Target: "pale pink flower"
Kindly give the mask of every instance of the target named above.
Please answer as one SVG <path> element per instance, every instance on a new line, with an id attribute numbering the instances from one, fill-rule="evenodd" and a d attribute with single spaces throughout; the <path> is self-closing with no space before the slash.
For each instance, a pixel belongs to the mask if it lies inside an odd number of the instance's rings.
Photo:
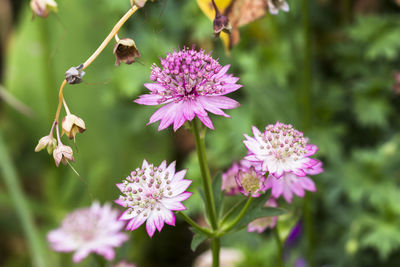
<path id="1" fill-rule="evenodd" d="M 266 181 L 266 187 L 272 189 L 272 193 L 271 193 L 274 198 L 279 198 L 282 194 L 286 202 L 291 203 L 294 194 L 300 197 L 304 197 L 305 191 L 309 191 L 313 192 L 316 191 L 316 187 L 312 179 L 306 176 L 300 177 L 294 174 L 289 172 L 285 172 L 282 177 L 278 178 L 273 175 L 269 175 Z"/>
<path id="2" fill-rule="evenodd" d="M 269 217 L 264 217 L 258 218 L 248 224 L 247 229 L 248 232 L 256 232 L 260 233 L 264 232 L 267 228 L 271 228 L 271 229 L 275 227 L 278 219 L 278 216 L 271 216 Z M 273 198 L 269 198 L 265 204 L 264 206 L 267 207 L 278 207 L 278 206 L 275 199 Z"/>
<path id="3" fill-rule="evenodd" d="M 177 52 L 169 53 L 165 59 L 161 59 L 161 67 L 153 65 L 150 79 L 156 83 L 144 84 L 146 88 L 150 90 L 150 93 L 142 95 L 134 102 L 145 105 L 156 105 L 165 104 L 152 115 L 148 124 L 150 124 L 160 120 L 159 131 L 164 129 L 173 124 L 174 131 L 181 127 L 186 121 L 191 121 L 197 116 L 203 124 L 209 128 L 214 129 L 212 122 L 208 116 L 208 112 L 227 117 L 231 117 L 221 110 L 224 109 L 232 109 L 239 106 L 238 102 L 223 95 L 225 95 L 238 89 L 243 86 L 235 83 L 240 79 L 228 74 L 229 64 L 223 67 L 214 59 L 209 54 L 205 54 L 204 50 L 197 51 L 185 48 Z"/>
<path id="4" fill-rule="evenodd" d="M 238 164 L 236 163 L 235 163 L 231 166 L 232 167 L 222 174 L 222 179 L 221 190 L 226 191 L 224 192 L 228 195 L 236 195 L 240 193 L 239 188 L 236 181 L 236 177 L 238 174 L 240 169 Z"/>
<path id="5" fill-rule="evenodd" d="M 268 172 L 278 178 L 282 176 L 286 172 L 291 172 L 299 176 L 305 176 L 308 171 L 315 171 L 313 166 L 317 165 L 319 161 L 309 158 L 318 150 L 317 146 L 308 143 L 308 138 L 304 137 L 302 132 L 295 130 L 292 126 L 277 122 L 278 123 L 269 125 L 268 124 L 263 134 L 253 125 L 252 130 L 254 137 L 244 135 L 246 139 L 244 142 L 249 152 L 245 159 L 261 164 L 263 173 Z"/>
<path id="6" fill-rule="evenodd" d="M 158 167 L 148 163 L 144 160 L 141 168 L 134 171 L 121 183 L 116 185 L 123 194 L 114 202 L 128 209 L 120 216 L 119 220 L 130 220 L 125 229 L 132 231 L 136 229 L 146 221 L 146 229 L 149 236 L 152 237 L 156 229 L 160 232 L 165 223 L 175 226 L 175 217 L 173 212 L 187 209 L 181 202 L 190 197 L 192 193 L 184 191 L 188 188 L 192 181 L 184 179 L 186 174 L 186 170 L 175 173 L 175 161 L 168 166 L 164 160 Z"/>
<path id="7" fill-rule="evenodd" d="M 248 168 L 242 165 L 236 177 L 236 181 L 239 188 L 239 191 L 246 196 L 257 197 L 259 197 L 267 189 L 265 184 L 266 180 L 265 176 L 260 172 L 256 170 L 257 169 L 253 166 L 252 166 Z"/>
<path id="8" fill-rule="evenodd" d="M 64 219 L 60 228 L 49 232 L 47 238 L 50 243 L 52 249 L 59 252 L 70 252 L 75 251 L 73 258 L 73 262 L 79 262 L 88 256 L 92 252 L 102 255 L 108 260 L 112 260 L 115 255 L 113 248 L 121 246 L 122 242 L 128 241 L 128 235 L 119 231 L 124 227 L 124 223 L 117 220 L 119 212 L 111 208 L 111 205 L 106 204 L 102 207 L 98 202 L 94 202 L 91 207 L 79 209 L 71 213 Z"/>
<path id="9" fill-rule="evenodd" d="M 277 15 L 280 9 L 281 10 L 287 12 L 289 12 L 290 9 L 288 3 L 284 0 L 268 0 L 268 6 L 270 14 L 275 15 Z"/>

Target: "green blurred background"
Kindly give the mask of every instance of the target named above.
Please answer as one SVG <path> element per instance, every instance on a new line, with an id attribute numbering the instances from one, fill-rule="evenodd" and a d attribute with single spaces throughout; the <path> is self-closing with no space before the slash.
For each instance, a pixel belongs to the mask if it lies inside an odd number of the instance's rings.
<path id="1" fill-rule="evenodd" d="M 66 70 L 83 62 L 97 47 L 115 23 L 129 7 L 129 0 L 58 0 L 59 12 L 45 19 L 33 17 L 27 0 L 0 0 L 1 59 L 0 144 L 0 266 L 73 266 L 71 254 L 51 252 L 45 240 L 46 232 L 57 227 L 68 212 L 91 204 L 91 195 L 102 202 L 110 202 L 118 197 L 117 184 L 145 159 L 158 165 L 164 159 L 177 160 L 178 168 L 189 168 L 187 177 L 196 181 L 190 188 L 195 191 L 200 175 L 190 134 L 184 128 L 175 133 L 170 129 L 158 133 L 156 125 L 145 126 L 155 107 L 140 106 L 131 102 L 146 90 L 142 84 L 149 81 L 150 66 L 169 51 L 191 45 L 208 50 L 223 64 L 231 64 L 230 72 L 241 78 L 242 89 L 231 95 L 241 103 L 241 108 L 230 111 L 231 119 L 212 116 L 216 131 L 208 131 L 207 142 L 209 162 L 214 173 L 226 169 L 235 161 L 244 156 L 243 133 L 249 133 L 251 125 L 262 127 L 277 120 L 292 124 L 310 137 L 310 142 L 319 146 L 318 157 L 324 162 L 325 172 L 313 178 L 319 191 L 310 195 L 313 224 L 312 251 L 315 266 L 400 266 L 400 89 L 394 90 L 394 72 L 400 68 L 400 9 L 395 0 L 288 0 L 292 11 L 274 16 L 269 15 L 241 28 L 241 41 L 227 57 L 220 40 L 212 36 L 212 24 L 200 10 L 195 0 L 158 0 L 136 13 L 121 30 L 119 36 L 133 38 L 142 56 L 137 64 L 115 67 L 111 44 L 87 70 L 82 84 L 65 87 L 65 97 L 72 112 L 86 120 L 87 131 L 70 144 L 75 151 L 75 167 L 87 185 L 67 166 L 56 168 L 53 159 L 45 152 L 35 153 L 34 148 L 40 138 L 48 133 L 57 104 L 58 89 Z M 130 241 L 117 250 L 117 259 L 125 259 L 143 266 L 190 266 L 196 256 L 208 248 L 204 243 L 194 252 L 190 251 L 191 234 L 184 222 L 178 219 L 176 227 L 167 226 L 150 240 L 142 227 L 130 235 Z M 274 266 L 276 250 L 271 232 L 267 231 L 262 234 L 248 233 L 244 230 L 223 240 L 223 246 L 237 248 L 245 252 L 245 259 L 241 266 Z M 295 242 L 285 247 L 286 266 L 296 266 L 307 254 L 305 230 Z M 22 195 L 28 202 L 27 208 L 33 217 L 35 230 L 21 220 L 28 214 L 16 208 L 22 205 L 16 181 L 22 188 Z M 198 217 L 202 207 L 197 193 L 185 203 L 193 217 Z M 12 106 L 6 95 L 10 94 L 30 108 L 27 115 Z M 289 208 L 301 220 L 304 200 L 297 198 Z M 94 266 L 90 257 L 76 266 Z M 38 239 L 33 248 L 29 241 Z"/>

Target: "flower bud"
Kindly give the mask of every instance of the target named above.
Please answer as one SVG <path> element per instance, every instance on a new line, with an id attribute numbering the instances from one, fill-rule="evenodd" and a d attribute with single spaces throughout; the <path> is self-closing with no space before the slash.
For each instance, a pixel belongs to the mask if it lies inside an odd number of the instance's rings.
<path id="1" fill-rule="evenodd" d="M 84 65 L 82 64 L 76 67 L 72 67 L 66 71 L 65 76 L 66 81 L 70 84 L 78 84 L 82 82 L 82 78 L 85 73 L 82 69 Z"/>
<path id="2" fill-rule="evenodd" d="M 49 135 L 42 137 L 39 141 L 37 146 L 35 148 L 35 152 L 38 152 L 44 149 L 46 147 L 48 152 L 50 155 L 57 146 L 57 141 L 53 136 Z"/>
<path id="3" fill-rule="evenodd" d="M 85 123 L 83 120 L 75 115 L 69 113 L 64 118 L 62 122 L 62 136 L 64 133 L 70 138 L 68 139 L 72 139 L 76 136 L 77 132 L 82 133 L 86 130 Z"/>
<path id="4" fill-rule="evenodd" d="M 53 153 L 53 157 L 55 160 L 56 166 L 58 167 L 61 161 L 65 166 L 67 164 L 68 160 L 74 161 L 73 154 L 71 147 L 64 145 L 60 143 L 54 150 Z"/>
<path id="5" fill-rule="evenodd" d="M 214 34 L 215 36 L 219 36 L 220 32 L 222 31 L 226 33 L 231 33 L 232 29 L 232 26 L 231 26 L 227 17 L 223 15 L 217 13 L 213 22 Z"/>
<path id="6" fill-rule="evenodd" d="M 132 0 L 130 1 L 132 6 L 135 5 L 139 7 L 140 8 L 144 7 L 145 3 L 146 5 L 147 0 Z"/>
<path id="7" fill-rule="evenodd" d="M 31 0 L 30 5 L 30 6 L 34 13 L 34 15 L 41 16 L 39 17 L 45 18 L 49 15 L 50 11 L 57 11 L 57 3 L 53 0 Z"/>
<path id="8" fill-rule="evenodd" d="M 118 40 L 114 47 L 113 53 L 115 54 L 116 58 L 115 66 L 119 66 L 121 62 L 128 64 L 134 63 L 136 58 L 140 57 L 140 54 L 135 44 L 134 40 L 133 40 L 129 38 L 124 38 Z"/>

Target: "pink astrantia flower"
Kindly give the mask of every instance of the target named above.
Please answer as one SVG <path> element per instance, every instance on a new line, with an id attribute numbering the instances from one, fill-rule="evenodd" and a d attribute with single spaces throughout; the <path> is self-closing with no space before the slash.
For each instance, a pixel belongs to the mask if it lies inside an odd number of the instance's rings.
<path id="1" fill-rule="evenodd" d="M 164 160 L 159 167 L 150 164 L 144 159 L 142 168 L 134 170 L 123 182 L 116 185 L 123 194 L 114 202 L 128 209 L 120 216 L 119 220 L 130 220 L 125 229 L 132 231 L 136 229 L 146 221 L 146 229 L 149 236 L 152 237 L 156 229 L 160 232 L 165 223 L 175 226 L 175 217 L 172 211 L 176 211 L 185 210 L 186 208 L 181 202 L 190 197 L 192 193 L 184 191 L 188 188 L 192 181 L 184 179 L 186 170 L 175 173 L 175 161 L 168 166 Z"/>
<path id="2" fill-rule="evenodd" d="M 164 129 L 173 124 L 174 131 L 181 127 L 186 121 L 192 121 L 196 115 L 203 124 L 209 128 L 213 129 L 213 124 L 208 116 L 208 112 L 227 117 L 230 117 L 221 109 L 232 109 L 238 107 L 239 103 L 223 95 L 238 90 L 243 85 L 235 84 L 239 79 L 227 73 L 229 65 L 223 67 L 214 59 L 209 54 L 205 54 L 204 50 L 197 51 L 185 48 L 177 52 L 169 53 L 165 59 L 161 59 L 161 67 L 153 65 L 150 79 L 156 83 L 144 84 L 146 88 L 150 90 L 150 93 L 142 95 L 134 102 L 145 105 L 156 105 L 165 104 L 152 115 L 148 124 L 150 124 L 160 120 L 159 131 Z"/>
<path id="3" fill-rule="evenodd" d="M 305 176 L 307 172 L 306 170 L 313 171 L 314 166 L 320 163 L 319 161 L 309 158 L 318 150 L 317 146 L 308 143 L 308 138 L 304 137 L 302 132 L 295 130 L 292 126 L 277 122 L 278 123 L 269 125 L 268 124 L 263 134 L 253 125 L 252 130 L 255 137 L 251 137 L 246 134 L 244 142 L 249 152 L 245 159 L 262 164 L 262 172 L 268 172 L 278 178 L 282 176 L 286 172 L 291 172 L 299 176 Z"/>
<path id="4" fill-rule="evenodd" d="M 257 197 L 258 197 L 267 189 L 265 183 L 266 183 L 266 179 L 264 175 L 260 172 L 256 170 L 257 169 L 253 166 L 252 166 L 248 168 L 242 165 L 237 175 L 236 176 L 236 181 L 239 188 L 239 191 L 246 196 Z"/>
<path id="5" fill-rule="evenodd" d="M 256 232 L 260 233 L 264 232 L 267 228 L 271 228 L 271 229 L 275 227 L 278 219 L 278 216 L 271 216 L 269 217 L 264 217 L 258 218 L 248 224 L 247 229 L 248 232 Z M 264 206 L 267 207 L 278 207 L 278 206 L 275 199 L 273 198 L 269 198 L 265 204 Z"/>
<path id="6" fill-rule="evenodd" d="M 304 197 L 306 191 L 312 191 L 312 192 L 316 191 L 316 187 L 312 179 L 306 176 L 300 177 L 294 174 L 286 171 L 282 177 L 278 178 L 272 175 L 269 175 L 266 181 L 266 187 L 272 189 L 272 196 L 275 198 L 279 198 L 282 194 L 286 202 L 291 203 L 293 195 L 294 194 L 300 197 Z"/>
<path id="7" fill-rule="evenodd" d="M 239 188 L 236 181 L 236 177 L 238 174 L 240 169 L 238 164 L 236 163 L 235 163 L 231 166 L 232 167 L 222 174 L 222 179 L 221 190 L 226 191 L 224 192 L 228 195 L 236 195 L 240 193 Z"/>
<path id="8" fill-rule="evenodd" d="M 117 220 L 119 214 L 117 210 L 111 209 L 111 205 L 105 204 L 102 208 L 98 202 L 94 202 L 91 207 L 79 209 L 71 213 L 64 219 L 60 228 L 49 232 L 47 238 L 53 250 L 61 252 L 70 252 L 75 251 L 73 258 L 73 262 L 79 262 L 88 256 L 92 252 L 102 255 L 108 260 L 112 260 L 115 255 L 113 248 L 121 246 L 122 243 L 128 240 L 128 235 L 119 231 L 124 227 L 124 223 Z"/>

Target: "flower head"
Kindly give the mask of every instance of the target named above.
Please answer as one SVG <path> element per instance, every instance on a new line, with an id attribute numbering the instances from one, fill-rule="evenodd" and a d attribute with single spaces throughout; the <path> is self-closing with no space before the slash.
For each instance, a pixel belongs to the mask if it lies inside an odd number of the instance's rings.
<path id="1" fill-rule="evenodd" d="M 237 175 L 236 176 L 236 181 L 239 188 L 239 191 L 246 196 L 257 197 L 258 197 L 267 189 L 265 185 L 266 178 L 265 178 L 263 174 L 257 171 L 255 167 L 252 166 L 248 168 L 242 166 Z"/>
<path id="2" fill-rule="evenodd" d="M 31 0 L 30 2 L 30 6 L 35 15 L 45 18 L 48 16 L 51 10 L 56 11 L 57 11 L 57 3 L 53 0 Z"/>
<path id="3" fill-rule="evenodd" d="M 278 219 L 278 216 L 272 216 L 270 217 L 264 217 L 258 218 L 248 224 L 247 229 L 248 232 L 256 232 L 260 233 L 264 232 L 267 228 L 271 228 L 271 229 L 275 227 Z M 278 206 L 275 199 L 273 198 L 269 198 L 265 204 L 264 206 L 267 207 L 278 207 Z"/>
<path id="4" fill-rule="evenodd" d="M 186 208 L 181 202 L 190 197 L 192 193 L 184 191 L 188 188 L 192 181 L 184 179 L 186 170 L 175 173 L 175 161 L 168 166 L 164 160 L 158 167 L 148 163 L 144 159 L 142 168 L 138 168 L 134 171 L 123 182 L 116 185 L 123 194 L 114 202 L 128 209 L 120 216 L 119 220 L 130 220 L 125 229 L 132 231 L 136 229 L 146 221 L 146 229 L 149 236 L 152 237 L 156 229 L 160 232 L 165 223 L 175 226 L 175 217 L 172 211 L 186 210 Z"/>
<path id="5" fill-rule="evenodd" d="M 78 262 L 84 259 L 92 252 L 102 255 L 108 260 L 112 260 L 115 254 L 113 248 L 121 246 L 122 243 L 128 240 L 128 236 L 124 233 L 120 232 L 124 225 L 123 223 L 117 220 L 118 215 L 118 211 L 111 209 L 111 205 L 106 204 L 102 207 L 98 202 L 94 202 L 91 207 L 79 209 L 71 213 L 65 217 L 60 228 L 49 232 L 47 238 L 53 250 L 61 252 L 70 252 L 75 251 L 73 258 L 73 262 Z"/>
<path id="6" fill-rule="evenodd" d="M 294 174 L 286 171 L 282 177 L 278 178 L 273 175 L 269 175 L 266 181 L 266 185 L 267 189 L 272 188 L 272 196 L 275 198 L 279 198 L 282 194 L 286 202 L 291 203 L 294 194 L 300 197 L 304 197 L 306 191 L 313 191 L 311 192 L 317 191 L 313 180 L 306 176 L 300 177 Z"/>
<path id="7" fill-rule="evenodd" d="M 232 109 L 238 107 L 239 103 L 223 95 L 225 95 L 238 89 L 242 86 L 236 83 L 239 79 L 227 73 L 229 65 L 223 67 L 214 59 L 209 54 L 205 54 L 203 50 L 197 51 L 184 48 L 183 50 L 169 54 L 165 59 L 161 59 L 161 67 L 153 65 L 150 79 L 156 83 L 145 83 L 145 87 L 150 90 L 149 94 L 142 95 L 134 102 L 145 105 L 156 105 L 165 104 L 152 115 L 148 124 L 161 120 L 158 130 L 164 129 L 172 124 L 175 131 L 183 125 L 187 121 L 192 121 L 196 115 L 203 124 L 209 128 L 213 129 L 213 124 L 208 116 L 208 112 L 227 117 L 230 117 L 221 109 Z"/>
<path id="8" fill-rule="evenodd" d="M 278 178 L 282 176 L 286 172 L 291 172 L 299 176 L 305 176 L 307 172 L 305 170 L 312 171 L 313 166 L 317 164 L 316 160 L 309 158 L 312 155 L 318 150 L 317 146 L 308 143 L 308 138 L 304 137 L 302 132 L 295 130 L 292 126 L 277 122 L 278 123 L 269 125 L 268 124 L 263 134 L 253 125 L 252 130 L 255 137 L 252 137 L 245 135 L 246 140 L 244 141 L 249 153 L 245 158 L 246 160 L 257 162 L 262 165 L 262 171 L 265 172 L 267 171 Z"/>
<path id="9" fill-rule="evenodd" d="M 75 137 L 78 132 L 82 133 L 86 130 L 85 123 L 81 118 L 76 116 L 76 115 L 69 113 L 64 118 L 62 122 L 62 136 L 65 132 L 67 136 L 71 139 L 75 138 Z"/>
<path id="10" fill-rule="evenodd" d="M 268 5 L 270 14 L 277 15 L 280 9 L 281 10 L 287 12 L 289 11 L 289 6 L 285 0 L 268 0 Z"/>

